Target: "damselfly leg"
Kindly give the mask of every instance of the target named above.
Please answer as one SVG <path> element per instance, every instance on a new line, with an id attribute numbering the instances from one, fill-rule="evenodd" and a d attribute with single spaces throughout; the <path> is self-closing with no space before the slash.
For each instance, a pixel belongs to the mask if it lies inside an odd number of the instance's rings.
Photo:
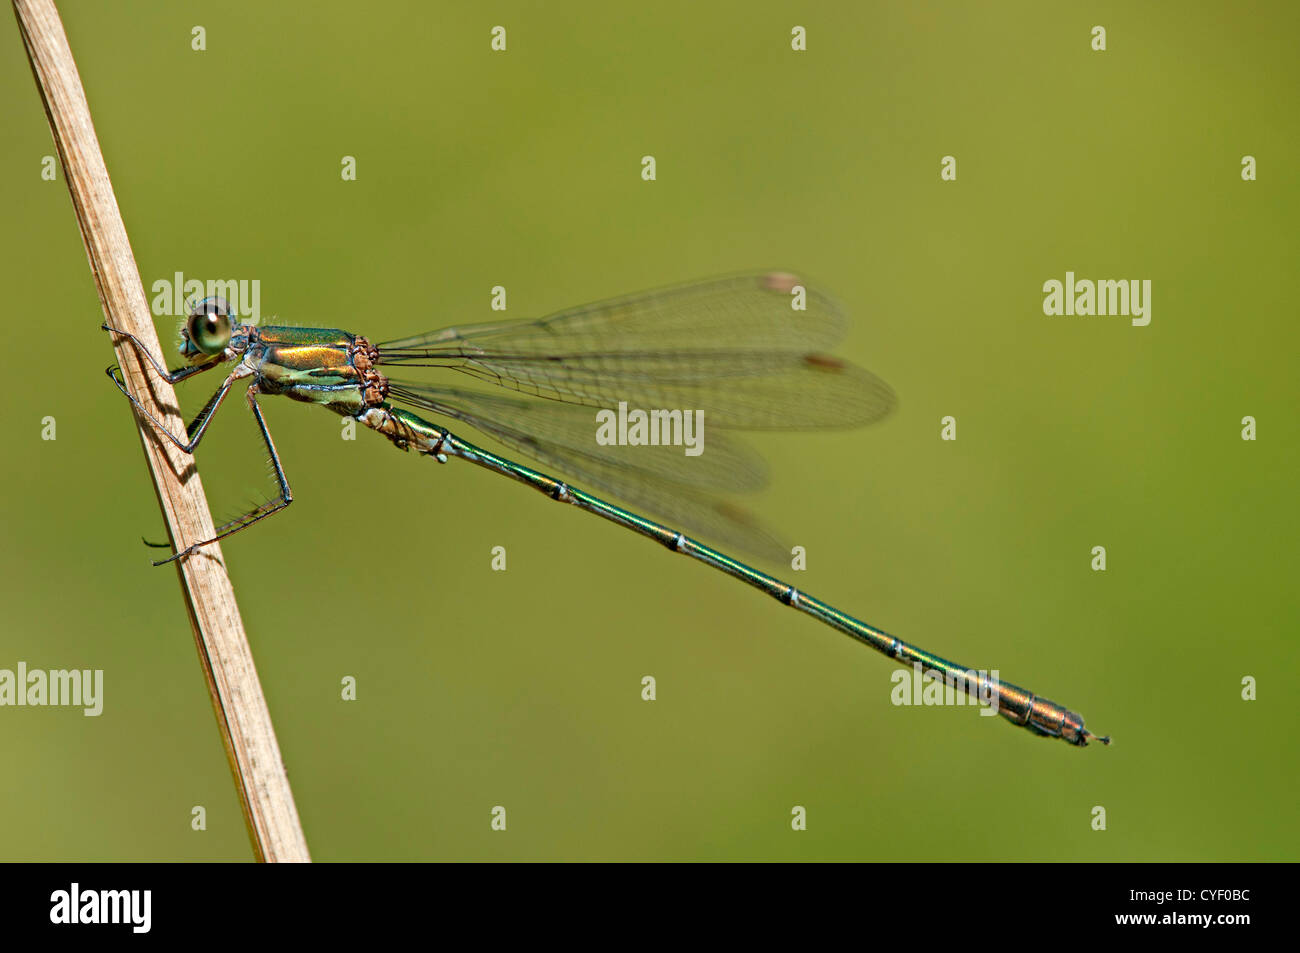
<path id="1" fill-rule="evenodd" d="M 160 566 L 195 552 L 203 547 L 241 530 L 288 506 L 292 501 L 291 489 L 263 415 L 256 400 L 257 388 L 255 383 L 249 387 L 246 396 L 266 448 L 280 490 L 279 497 L 263 503 L 216 527 L 216 534 L 212 538 L 195 543 L 162 560 L 151 561 L 154 566 Z M 253 376 L 253 371 L 239 363 L 187 426 L 185 442 L 177 437 L 131 394 L 118 376 L 119 366 L 113 365 L 106 370 L 107 375 L 143 416 L 151 422 L 155 430 L 186 454 L 192 454 L 206 433 L 209 424 L 236 381 Z M 218 366 L 223 360 L 219 354 L 201 363 L 169 370 L 159 364 L 134 334 L 103 324 L 104 329 L 127 337 L 159 375 L 173 385 Z M 170 544 L 146 542 L 150 547 L 166 547 Z"/>

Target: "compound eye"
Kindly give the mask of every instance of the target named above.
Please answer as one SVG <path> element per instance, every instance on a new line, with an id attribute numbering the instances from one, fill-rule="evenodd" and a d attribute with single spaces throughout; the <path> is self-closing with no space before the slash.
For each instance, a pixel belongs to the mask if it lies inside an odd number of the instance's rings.
<path id="1" fill-rule="evenodd" d="M 192 311 L 187 321 L 186 329 L 189 340 L 201 352 L 207 354 L 217 354 L 224 350 L 230 341 L 232 333 L 232 325 L 229 306 L 224 300 L 218 297 L 203 299 Z"/>

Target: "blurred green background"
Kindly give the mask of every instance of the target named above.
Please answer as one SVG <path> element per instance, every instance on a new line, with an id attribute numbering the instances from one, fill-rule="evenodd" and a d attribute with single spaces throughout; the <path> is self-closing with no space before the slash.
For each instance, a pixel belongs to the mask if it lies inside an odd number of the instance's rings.
<path id="1" fill-rule="evenodd" d="M 1089 4 L 812 4 L 448 4 L 100 3 L 63 1 L 61 9 L 143 277 L 258 278 L 263 321 L 346 327 L 380 341 L 451 323 L 490 320 L 489 288 L 506 285 L 512 317 L 713 274 L 770 266 L 802 270 L 846 305 L 851 327 L 840 353 L 890 381 L 900 409 L 871 430 L 754 438 L 772 461 L 772 485 L 752 503 L 810 556 L 795 584 L 901 637 L 1069 704 L 1117 743 L 1078 751 L 962 709 L 893 707 L 890 662 L 690 561 L 467 465 L 428 466 L 366 432 L 343 442 L 337 417 L 283 401 L 263 402 L 298 501 L 287 513 L 225 543 L 225 552 L 315 859 L 1297 860 L 1295 684 L 1297 680 L 1295 274 L 1298 208 L 1295 4 Z M 0 708 L 0 858 L 42 860 L 249 859 L 251 852 L 172 569 L 151 569 L 139 536 L 165 536 L 128 407 L 101 373 L 112 358 L 65 184 L 39 176 L 52 142 L 16 28 L 0 46 L 0 194 L 9 337 L 0 505 L 0 667 L 103 668 L 106 710 Z M 219 517 L 262 487 L 263 460 L 240 400 L 226 408 L 197 459 Z M 1153 280 L 1152 322 L 1043 316 L 1041 285 L 1065 274 Z M 507 27 L 508 52 L 489 51 L 490 28 Z M 958 181 L 939 181 L 942 156 L 957 157 Z M 808 831 L 790 831 L 791 806 L 807 807 Z M 808 28 L 808 52 L 790 51 L 793 25 Z M 958 441 L 939 440 L 942 416 L 958 418 Z M 507 832 L 489 830 L 492 806 L 507 807 Z M 642 155 L 657 157 L 658 181 L 640 180 Z M 340 678 L 358 679 L 358 701 L 340 701 Z M 1108 51 L 1090 50 L 1092 25 L 1106 26 Z M 1259 181 L 1241 181 L 1245 154 L 1258 157 Z M 639 699 L 645 674 L 658 678 L 658 701 Z M 208 808 L 208 830 L 190 830 L 192 806 Z M 1242 677 L 1258 678 L 1258 701 L 1241 701 Z M 1258 441 L 1240 439 L 1242 416 L 1258 419 Z M 496 545 L 507 547 L 508 572 L 489 570 Z M 342 156 L 357 157 L 357 181 L 340 179 Z M 1108 571 L 1089 569 L 1095 545 L 1107 547 Z M 206 28 L 206 52 L 190 49 L 194 26 Z M 44 416 L 57 419 L 57 440 L 40 439 Z M 193 410 L 216 382 L 185 392 Z"/>

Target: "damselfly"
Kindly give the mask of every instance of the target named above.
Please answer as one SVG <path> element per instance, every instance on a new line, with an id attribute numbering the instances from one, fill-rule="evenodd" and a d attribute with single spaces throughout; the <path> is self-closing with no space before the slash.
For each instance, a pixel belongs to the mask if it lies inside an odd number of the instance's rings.
<path id="1" fill-rule="evenodd" d="M 762 481 L 762 460 L 730 434 L 734 430 L 845 427 L 867 424 L 886 416 L 895 402 L 890 388 L 872 374 L 824 353 L 840 336 L 843 317 L 832 301 L 788 274 L 767 273 L 712 280 L 593 304 L 543 318 L 456 327 L 378 345 L 346 331 L 239 323 L 221 298 L 207 298 L 192 310 L 182 330 L 181 353 L 190 363 L 169 372 L 131 334 L 124 333 L 161 376 L 174 383 L 231 362 L 232 371 L 188 426 L 185 440 L 171 433 L 127 391 L 115 365 L 107 374 L 162 435 L 186 453 L 193 453 L 235 382 L 248 379 L 247 399 L 278 480 L 280 496 L 217 528 L 216 537 L 190 546 L 155 565 L 187 556 L 288 506 L 293 494 L 256 398 L 276 394 L 323 407 L 379 432 L 398 447 L 443 462 L 457 456 L 625 527 L 730 575 L 907 665 L 916 665 L 990 704 L 1016 725 L 1081 746 L 1100 738 L 1086 729 L 1081 716 L 1051 701 L 903 642 L 682 533 L 555 478 L 481 448 L 406 408 L 467 425 L 538 462 L 687 529 L 751 552 L 772 552 L 773 541 L 762 528 L 720 497 L 725 491 L 755 489 Z M 453 370 L 514 393 L 405 382 L 388 376 L 390 367 Z M 627 406 L 666 426 L 669 440 L 633 440 L 626 432 Z M 674 439 L 692 418 L 703 423 L 709 438 L 693 455 Z M 597 420 L 619 407 L 618 440 L 601 439 Z"/>

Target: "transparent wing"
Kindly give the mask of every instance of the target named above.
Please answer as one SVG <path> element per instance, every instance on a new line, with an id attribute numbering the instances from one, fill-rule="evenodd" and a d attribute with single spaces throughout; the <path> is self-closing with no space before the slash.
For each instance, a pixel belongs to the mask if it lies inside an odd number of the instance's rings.
<path id="1" fill-rule="evenodd" d="M 434 412 L 464 422 L 494 436 L 509 432 L 516 443 L 537 460 L 542 458 L 530 451 L 535 447 L 564 458 L 595 462 L 627 472 L 630 477 L 715 493 L 755 491 L 767 483 L 766 465 L 761 455 L 732 434 L 708 429 L 706 416 L 702 432 L 691 431 L 701 453 L 688 455 L 684 444 L 638 445 L 601 444 L 597 438 L 599 427 L 596 410 L 583 406 L 521 397 L 390 381 L 389 399 Z"/>
<path id="2" fill-rule="evenodd" d="M 459 421 L 487 435 L 585 489 L 610 496 L 667 521 L 670 526 L 701 535 L 769 559 L 779 557 L 782 547 L 775 537 L 742 508 L 716 497 L 723 492 L 756 490 L 766 482 L 766 471 L 762 456 L 733 436 L 707 430 L 707 417 L 699 456 L 688 456 L 680 445 L 640 446 L 598 444 L 595 410 L 577 405 L 506 395 L 425 386 L 390 381 L 389 400 Z"/>
<path id="3" fill-rule="evenodd" d="M 664 289 L 592 304 L 539 319 L 455 327 L 379 345 L 379 364 L 449 368 L 501 386 L 558 401 L 613 409 L 620 400 L 640 409 L 699 409 L 714 426 L 753 429 L 798 429 L 859 426 L 883 418 L 895 404 L 891 388 L 872 374 L 822 352 L 841 337 L 844 318 L 832 300 L 788 274 L 768 273 L 737 276 Z"/>

